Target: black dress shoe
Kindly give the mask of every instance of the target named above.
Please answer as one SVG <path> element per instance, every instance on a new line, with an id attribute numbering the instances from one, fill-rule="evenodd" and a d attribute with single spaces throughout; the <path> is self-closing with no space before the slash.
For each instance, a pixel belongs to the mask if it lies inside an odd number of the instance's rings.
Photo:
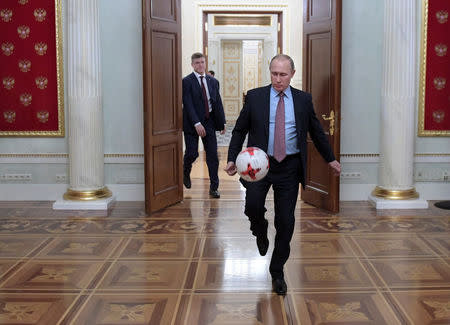
<path id="1" fill-rule="evenodd" d="M 278 278 L 276 278 L 272 280 L 272 285 L 273 291 L 279 295 L 286 295 L 287 289 L 287 285 L 284 279 Z"/>
<path id="2" fill-rule="evenodd" d="M 211 190 L 210 189 L 209 194 L 212 198 L 220 198 L 220 194 L 218 190 Z"/>
<path id="3" fill-rule="evenodd" d="M 191 187 L 191 182 L 190 175 L 187 173 L 183 173 L 183 183 L 186 188 L 190 189 Z"/>
<path id="4" fill-rule="evenodd" d="M 265 256 L 267 252 L 269 245 L 269 241 L 267 237 L 267 235 L 259 235 L 261 236 L 257 236 L 256 241 L 258 249 L 259 252 L 261 256 Z"/>

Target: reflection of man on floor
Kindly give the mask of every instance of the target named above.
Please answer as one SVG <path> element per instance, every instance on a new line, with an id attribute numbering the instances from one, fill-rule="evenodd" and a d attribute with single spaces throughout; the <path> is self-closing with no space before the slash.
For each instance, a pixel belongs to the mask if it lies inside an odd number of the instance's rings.
<path id="1" fill-rule="evenodd" d="M 276 234 L 274 248 L 269 269 L 272 277 L 273 290 L 280 295 L 286 294 L 287 288 L 284 278 L 284 266 L 290 254 L 290 243 L 294 229 L 294 215 L 299 189 L 299 182 L 304 183 L 306 173 L 307 149 L 306 139 L 309 134 L 319 152 L 336 174 L 340 174 L 340 164 L 336 161 L 328 140 L 314 112 L 311 95 L 291 87 L 290 82 L 295 73 L 294 63 L 289 56 L 280 54 L 274 57 L 270 63 L 271 85 L 248 91 L 244 106 L 239 116 L 233 131 L 228 153 L 228 163 L 225 171 L 230 175 L 234 175 L 236 171 L 235 161 L 238 154 L 241 150 L 245 137 L 248 132 L 248 147 L 254 146 L 262 149 L 269 155 L 270 161 L 269 172 L 265 178 L 257 182 L 247 182 L 240 179 L 246 189 L 245 214 L 249 217 L 252 234 L 256 236 L 257 247 L 261 255 L 265 255 L 268 249 L 269 241 L 267 236 L 268 222 L 264 217 L 266 196 L 272 185 L 274 193 L 275 223 Z"/>
<path id="2" fill-rule="evenodd" d="M 183 127 L 185 143 L 185 148 L 183 172 L 183 182 L 186 188 L 191 188 L 191 183 L 190 174 L 193 162 L 199 157 L 198 148 L 198 141 L 200 136 L 206 153 L 206 161 L 208 168 L 210 183 L 210 188 L 209 193 L 212 198 L 220 198 L 220 194 L 218 190 L 219 184 L 218 172 L 219 160 L 218 161 L 216 130 L 221 131 L 221 135 L 225 133 L 225 117 L 221 97 L 219 91 L 219 84 L 217 80 L 205 73 L 206 67 L 205 56 L 201 53 L 194 53 L 191 57 L 191 64 L 194 71 L 183 79 L 182 83 L 183 93 Z"/>

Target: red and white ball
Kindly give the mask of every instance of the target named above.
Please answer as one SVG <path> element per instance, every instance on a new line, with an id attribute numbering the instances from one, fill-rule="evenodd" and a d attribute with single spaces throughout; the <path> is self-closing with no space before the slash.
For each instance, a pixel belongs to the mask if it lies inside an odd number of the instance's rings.
<path id="1" fill-rule="evenodd" d="M 264 151 L 259 148 L 255 147 L 249 147 L 239 153 L 235 162 L 237 171 L 241 178 L 249 182 L 255 182 L 260 180 L 266 176 L 268 172 L 269 168 L 269 159 L 267 155 Z"/>

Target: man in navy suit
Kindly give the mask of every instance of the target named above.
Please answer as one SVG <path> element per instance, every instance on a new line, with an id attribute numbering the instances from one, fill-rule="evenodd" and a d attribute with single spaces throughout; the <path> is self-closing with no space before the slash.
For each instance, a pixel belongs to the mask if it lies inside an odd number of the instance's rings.
<path id="1" fill-rule="evenodd" d="M 279 54 L 273 58 L 270 64 L 271 85 L 247 91 L 245 102 L 232 133 L 228 154 L 228 161 L 225 171 L 230 175 L 234 175 L 236 171 L 235 160 L 241 150 L 245 138 L 248 132 L 248 147 L 258 147 L 266 152 L 269 156 L 269 171 L 266 177 L 257 182 L 247 182 L 240 179 L 246 190 L 245 213 L 248 217 L 250 222 L 250 229 L 256 238 L 257 247 L 261 255 L 265 255 L 268 249 L 269 243 L 267 235 L 268 221 L 264 218 L 266 196 L 271 185 L 274 191 L 275 223 L 276 234 L 274 248 L 269 269 L 272 277 L 272 287 L 277 294 L 284 295 L 287 291 L 283 268 L 290 254 L 290 242 L 294 229 L 294 214 L 300 183 L 304 186 L 306 172 L 307 152 L 307 132 L 309 134 L 319 152 L 333 170 L 337 176 L 340 172 L 340 164 L 336 161 L 326 136 L 314 112 L 311 95 L 289 86 L 290 82 L 295 73 L 294 61 L 287 55 Z M 282 121 L 282 133 L 276 130 L 278 121 Z M 284 112 L 279 119 L 278 111 Z"/>
<path id="2" fill-rule="evenodd" d="M 209 195 L 214 198 L 220 198 L 220 194 L 218 190 L 219 184 L 218 171 L 219 163 L 217 151 L 217 147 L 216 130 L 225 133 L 225 118 L 223 106 L 219 90 L 219 83 L 217 80 L 206 73 L 206 67 L 205 56 L 201 53 L 194 53 L 191 57 L 191 65 L 194 71 L 182 80 L 183 104 L 183 127 L 185 144 L 185 148 L 183 172 L 183 182 L 186 188 L 191 188 L 191 184 L 190 173 L 192 168 L 192 164 L 199 155 L 198 150 L 198 144 L 199 136 L 201 137 L 206 154 L 206 161 L 208 168 L 210 183 Z"/>

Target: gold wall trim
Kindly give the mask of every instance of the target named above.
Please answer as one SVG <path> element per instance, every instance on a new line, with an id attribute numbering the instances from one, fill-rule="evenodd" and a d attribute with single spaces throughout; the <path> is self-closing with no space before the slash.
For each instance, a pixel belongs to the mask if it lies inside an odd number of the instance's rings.
<path id="1" fill-rule="evenodd" d="M 68 158 L 68 154 L 64 154 L 63 153 L 59 154 L 0 154 L 0 158 Z"/>
<path id="2" fill-rule="evenodd" d="M 51 153 L 47 154 L 45 153 L 29 154 L 15 153 L 9 154 L 0 154 L 0 158 L 67 158 L 70 156 L 66 153 Z M 104 154 L 104 158 L 144 158 L 144 154 Z M 379 157 L 379 154 L 341 154 L 340 157 L 353 158 L 357 157 L 358 158 L 370 158 Z M 450 153 L 418 153 L 413 156 L 418 157 L 450 157 Z"/>
<path id="3" fill-rule="evenodd" d="M 379 154 L 340 154 L 340 157 L 355 157 L 366 158 L 379 157 Z"/>
<path id="4" fill-rule="evenodd" d="M 417 153 L 413 155 L 416 157 L 450 157 L 450 153 Z M 340 157 L 344 157 L 348 158 L 349 157 L 353 158 L 357 157 L 360 158 L 369 158 L 378 157 L 381 155 L 377 154 L 340 154 Z"/>
<path id="5" fill-rule="evenodd" d="M 278 7 L 286 8 L 289 6 L 285 4 L 274 4 L 270 5 L 260 4 L 200 4 L 197 6 L 202 7 L 210 7 L 231 8 L 241 7 L 254 8 L 258 9 L 259 8 L 280 8 Z"/>
<path id="6" fill-rule="evenodd" d="M 419 197 L 419 195 L 414 188 L 406 190 L 389 190 L 378 186 L 373 190 L 372 195 L 373 195 L 380 198 L 391 200 L 402 200 L 415 199 Z"/>
<path id="7" fill-rule="evenodd" d="M 144 158 L 144 154 L 105 154 L 104 157 L 107 158 Z"/>
<path id="8" fill-rule="evenodd" d="M 0 136 L 7 137 L 65 137 L 64 100 L 64 83 L 63 49 L 62 14 L 62 0 L 55 0 L 55 25 L 56 47 L 57 87 L 58 116 L 58 131 L 0 131 Z"/>
<path id="9" fill-rule="evenodd" d="M 427 36 L 428 18 L 429 0 L 422 0 L 422 13 L 421 36 L 420 66 L 419 89 L 419 106 L 418 129 L 418 136 L 450 136 L 450 130 L 425 130 L 425 105 L 426 73 L 427 51 Z"/>
<path id="10" fill-rule="evenodd" d="M 415 154 L 416 157 L 450 157 L 450 153 L 433 154 L 429 154 L 425 153 L 422 154 L 418 153 L 420 154 Z"/>
<path id="11" fill-rule="evenodd" d="M 217 26 L 272 26 L 272 17 L 269 15 L 257 15 L 253 16 L 245 15 L 214 15 L 213 17 L 214 25 Z"/>
<path id="12" fill-rule="evenodd" d="M 111 191 L 106 187 L 102 188 L 98 190 L 84 191 L 77 191 L 69 189 L 66 192 L 63 197 L 65 200 L 82 201 L 89 201 L 101 199 L 104 199 L 112 196 L 112 195 Z"/>
<path id="13" fill-rule="evenodd" d="M 62 16 L 62 0 L 55 0 L 55 21 L 56 25 L 57 59 L 57 65 L 58 95 L 58 124 L 59 134 L 54 136 L 58 136 L 65 137 L 65 120 L 64 115 L 65 111 L 64 106 L 64 74 L 63 45 L 64 39 L 63 39 Z"/>
<path id="14" fill-rule="evenodd" d="M 420 59 L 419 94 L 419 107 L 418 130 L 418 136 L 430 136 L 435 135 L 429 133 L 424 130 L 425 110 L 425 98 L 426 74 L 427 40 L 427 32 L 428 4 L 428 0 L 422 0 L 422 12 L 421 35 L 421 44 Z"/>
<path id="15" fill-rule="evenodd" d="M 66 153 L 53 153 L 49 154 L 0 154 L 0 158 L 67 158 L 70 156 Z M 106 158 L 144 158 L 144 154 L 104 154 L 105 159 Z"/>

